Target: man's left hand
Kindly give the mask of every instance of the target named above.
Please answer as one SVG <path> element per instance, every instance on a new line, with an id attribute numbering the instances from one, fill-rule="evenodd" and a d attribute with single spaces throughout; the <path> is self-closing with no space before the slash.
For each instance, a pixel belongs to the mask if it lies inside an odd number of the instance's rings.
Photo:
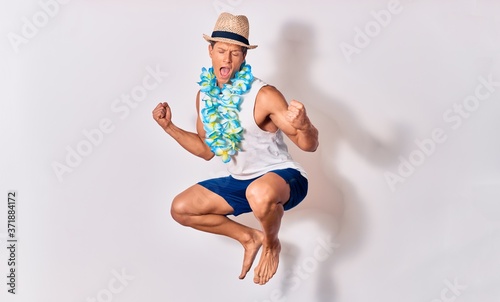
<path id="1" fill-rule="evenodd" d="M 285 114 L 286 119 L 290 124 L 292 126 L 296 129 L 301 130 L 306 130 L 309 125 L 309 120 L 306 113 L 306 110 L 303 104 L 295 100 L 292 100 L 289 105 L 288 108 L 286 115 Z"/>

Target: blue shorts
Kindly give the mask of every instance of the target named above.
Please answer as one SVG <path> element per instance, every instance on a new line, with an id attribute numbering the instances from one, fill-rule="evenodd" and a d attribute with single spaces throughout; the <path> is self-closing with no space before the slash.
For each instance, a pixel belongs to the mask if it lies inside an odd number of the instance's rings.
<path id="1" fill-rule="evenodd" d="M 199 182 L 198 184 L 219 195 L 227 201 L 230 206 L 234 209 L 232 215 L 237 216 L 241 214 L 251 212 L 252 210 L 246 197 L 246 190 L 249 185 L 260 176 L 252 179 L 244 180 L 239 180 L 230 176 L 215 178 Z M 291 168 L 268 171 L 278 174 L 290 185 L 290 198 L 284 205 L 284 210 L 288 210 L 298 205 L 306 196 L 308 188 L 308 181 L 298 170 Z"/>

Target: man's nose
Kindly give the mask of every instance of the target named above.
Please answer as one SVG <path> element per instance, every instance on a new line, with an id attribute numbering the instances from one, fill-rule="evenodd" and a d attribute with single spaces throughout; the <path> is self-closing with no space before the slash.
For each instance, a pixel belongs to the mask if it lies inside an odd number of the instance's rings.
<path id="1" fill-rule="evenodd" d="M 226 52 L 224 55 L 224 62 L 231 63 L 231 54 L 230 52 Z"/>

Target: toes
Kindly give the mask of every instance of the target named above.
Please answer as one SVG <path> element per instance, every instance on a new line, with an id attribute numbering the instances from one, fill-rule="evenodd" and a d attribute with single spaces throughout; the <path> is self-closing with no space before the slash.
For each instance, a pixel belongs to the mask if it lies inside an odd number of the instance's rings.
<path id="1" fill-rule="evenodd" d="M 256 284 L 260 284 L 260 278 L 259 280 L 260 277 L 259 276 L 255 276 L 254 279 L 254 283 Z"/>
<path id="2" fill-rule="evenodd" d="M 270 280 L 273 275 L 271 271 L 270 272 L 269 268 L 266 268 L 263 280 L 262 280 L 264 285 L 266 283 Z"/>
<path id="3" fill-rule="evenodd" d="M 263 285 L 270 281 L 274 275 L 278 267 L 270 263 L 264 263 L 263 265 L 259 264 L 259 266 L 255 269 L 254 274 L 254 283 L 258 284 Z"/>
<path id="4" fill-rule="evenodd" d="M 254 271 L 254 276 L 253 281 L 257 284 L 263 285 L 270 281 L 270 280 L 275 274 L 277 270 L 279 261 L 279 250 L 271 250 L 264 248 L 259 262 L 257 266 Z"/>
<path id="5" fill-rule="evenodd" d="M 244 279 L 246 275 L 250 268 L 250 266 L 248 264 L 244 263 L 243 264 L 242 270 L 240 274 L 239 279 Z"/>
<path id="6" fill-rule="evenodd" d="M 255 269 L 254 282 L 255 283 L 261 285 L 263 285 L 269 281 L 270 279 L 268 276 L 268 271 L 267 266 L 259 266 Z"/>
<path id="7" fill-rule="evenodd" d="M 260 277 L 259 273 L 260 274 L 258 270 L 256 269 L 259 267 L 257 267 L 254 272 L 253 281 L 253 283 L 258 284 L 260 284 Z"/>
<path id="8" fill-rule="evenodd" d="M 257 267 L 254 271 L 254 283 L 259 284 L 261 284 L 261 278 L 260 265 L 260 263 L 258 267 L 257 265 Z"/>
<path id="9" fill-rule="evenodd" d="M 239 279 L 244 279 L 250 268 L 250 266 L 248 265 L 243 265 L 243 267 L 239 277 Z"/>
<path id="10" fill-rule="evenodd" d="M 268 274 L 268 268 L 266 267 L 262 275 L 261 276 L 261 285 L 263 285 L 269 281 Z"/>

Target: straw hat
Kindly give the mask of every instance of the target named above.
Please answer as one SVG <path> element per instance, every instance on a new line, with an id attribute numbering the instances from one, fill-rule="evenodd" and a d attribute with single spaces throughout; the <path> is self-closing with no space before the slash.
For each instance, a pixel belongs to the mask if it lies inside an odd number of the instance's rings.
<path id="1" fill-rule="evenodd" d="M 243 15 L 234 15 L 225 12 L 220 14 L 218 18 L 211 36 L 203 34 L 204 39 L 209 42 L 224 42 L 238 45 L 252 49 L 256 48 L 258 45 L 250 45 L 248 40 L 249 34 L 249 22 L 247 17 Z"/>

